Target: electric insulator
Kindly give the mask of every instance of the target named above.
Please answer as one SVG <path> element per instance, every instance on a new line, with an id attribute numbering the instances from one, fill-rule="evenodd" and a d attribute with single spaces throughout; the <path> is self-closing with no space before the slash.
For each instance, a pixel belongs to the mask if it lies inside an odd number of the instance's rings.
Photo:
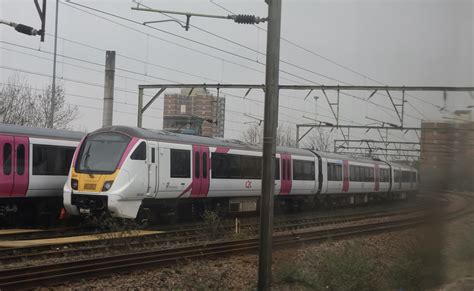
<path id="1" fill-rule="evenodd" d="M 37 35 L 38 31 L 32 27 L 25 25 L 21 24 L 17 24 L 15 27 L 15 30 L 21 33 L 29 35 Z"/>
<path id="2" fill-rule="evenodd" d="M 234 19 L 235 22 L 241 24 L 253 24 L 257 23 L 257 19 L 256 16 L 252 15 L 247 15 L 239 14 L 241 15 L 236 15 Z"/>

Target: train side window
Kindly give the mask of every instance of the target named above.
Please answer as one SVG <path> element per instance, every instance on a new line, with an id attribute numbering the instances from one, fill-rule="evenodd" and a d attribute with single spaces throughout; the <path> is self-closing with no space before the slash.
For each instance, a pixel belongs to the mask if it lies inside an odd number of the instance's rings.
<path id="1" fill-rule="evenodd" d="M 199 153 L 197 152 L 195 152 L 194 162 L 195 178 L 199 178 L 200 176 L 200 164 Z"/>
<path id="2" fill-rule="evenodd" d="M 17 173 L 18 175 L 22 175 L 24 174 L 25 166 L 25 147 L 23 144 L 19 144 L 17 148 Z"/>
<path id="3" fill-rule="evenodd" d="M 242 178 L 245 179 L 261 179 L 262 165 L 262 159 L 261 157 L 249 156 L 241 156 L 241 162 Z"/>
<path id="4" fill-rule="evenodd" d="M 328 181 L 332 181 L 333 177 L 332 176 L 332 172 L 333 164 L 329 163 L 327 165 L 327 173 Z"/>
<path id="5" fill-rule="evenodd" d="M 342 179 L 342 166 L 339 164 L 332 163 L 328 163 L 328 181 L 341 181 Z"/>
<path id="6" fill-rule="evenodd" d="M 285 180 L 286 180 L 286 160 L 282 160 L 281 165 L 282 163 L 282 179 Z"/>
<path id="7" fill-rule="evenodd" d="M 203 178 L 207 178 L 207 154 L 205 151 L 202 155 L 203 171 L 203 173 L 202 174 Z"/>
<path id="8" fill-rule="evenodd" d="M 155 161 L 156 149 L 154 148 L 152 148 L 151 153 L 151 162 L 154 163 L 155 163 Z"/>
<path id="9" fill-rule="evenodd" d="M 315 162 L 311 161 L 293 160 L 293 179 L 296 180 L 314 180 L 315 178 L 315 174 L 314 163 Z"/>
<path id="10" fill-rule="evenodd" d="M 171 149 L 170 160 L 170 177 L 175 178 L 189 178 L 191 177 L 190 170 L 190 151 L 188 150 Z"/>
<path id="11" fill-rule="evenodd" d="M 140 144 L 135 150 L 132 154 L 130 158 L 133 160 L 146 160 L 146 144 L 145 142 L 141 142 Z"/>
<path id="12" fill-rule="evenodd" d="M 275 180 L 279 180 L 280 178 L 280 159 L 276 158 L 275 163 Z"/>
<path id="13" fill-rule="evenodd" d="M 350 166 L 350 181 L 355 181 L 355 168 L 354 166 Z"/>
<path id="14" fill-rule="evenodd" d="M 229 178 L 238 179 L 240 179 L 242 175 L 241 170 L 241 156 L 239 155 L 228 155 L 229 163 Z"/>
<path id="15" fill-rule="evenodd" d="M 12 146 L 10 143 L 6 143 L 4 144 L 3 153 L 3 171 L 5 175 L 10 175 L 12 170 Z"/>
<path id="16" fill-rule="evenodd" d="M 217 153 L 213 153 L 211 157 L 212 169 L 212 178 L 227 178 L 228 176 L 228 168 L 226 165 L 225 154 Z"/>
<path id="17" fill-rule="evenodd" d="M 33 147 L 33 157 L 32 159 L 33 163 L 32 167 L 33 171 L 32 175 L 68 176 L 68 175 L 74 153 L 75 149 L 71 147 L 55 146 L 46 145 L 42 145 L 34 144 Z"/>

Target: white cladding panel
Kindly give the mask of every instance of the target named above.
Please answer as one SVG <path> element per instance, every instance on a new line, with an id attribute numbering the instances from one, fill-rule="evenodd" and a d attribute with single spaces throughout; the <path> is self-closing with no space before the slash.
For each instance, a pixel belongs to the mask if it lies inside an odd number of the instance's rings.
<path id="1" fill-rule="evenodd" d="M 27 193 L 26 197 L 56 196 L 63 196 L 63 188 L 68 174 L 59 176 L 55 175 L 33 175 L 33 149 L 34 145 L 45 145 L 58 146 L 71 147 L 76 148 L 79 142 L 75 141 L 70 141 L 54 139 L 36 138 L 29 138 L 29 184 Z"/>

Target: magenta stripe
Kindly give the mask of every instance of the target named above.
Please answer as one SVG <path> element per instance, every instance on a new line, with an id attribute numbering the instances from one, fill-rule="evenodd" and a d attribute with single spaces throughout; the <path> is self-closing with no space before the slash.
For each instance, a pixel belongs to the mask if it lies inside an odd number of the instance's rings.
<path id="1" fill-rule="evenodd" d="M 74 154 L 72 162 L 71 167 L 75 167 L 76 162 L 79 151 L 86 137 L 86 136 L 82 138 L 75 151 Z"/>
<path id="2" fill-rule="evenodd" d="M 225 147 L 217 147 L 215 151 L 215 153 L 228 153 L 230 149 L 231 148 Z"/>
<path id="3" fill-rule="evenodd" d="M 117 169 L 120 169 L 123 164 L 128 156 L 132 149 L 139 140 L 138 138 L 134 137 L 133 136 L 127 147 L 117 167 Z"/>

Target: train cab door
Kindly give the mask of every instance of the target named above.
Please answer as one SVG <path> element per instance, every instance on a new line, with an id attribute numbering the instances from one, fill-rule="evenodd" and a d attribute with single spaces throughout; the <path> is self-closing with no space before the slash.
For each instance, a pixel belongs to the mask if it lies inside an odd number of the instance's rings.
<path id="1" fill-rule="evenodd" d="M 14 167 L 13 163 L 14 159 L 14 138 L 11 136 L 0 136 L 0 197 L 10 196 L 12 192 L 14 183 Z"/>
<path id="2" fill-rule="evenodd" d="M 14 147 L 14 157 L 13 161 L 14 167 L 14 184 L 12 189 L 11 196 L 25 196 L 27 192 L 29 180 L 29 141 L 27 137 L 14 137 L 15 146 Z"/>
<path id="3" fill-rule="evenodd" d="M 210 186 L 210 164 L 209 147 L 205 146 L 197 145 L 193 145 L 193 150 L 192 167 L 193 165 L 192 174 L 192 182 L 191 197 L 197 198 L 200 197 L 206 197 L 208 194 Z"/>
<path id="4" fill-rule="evenodd" d="M 159 174 L 158 169 L 158 143 L 156 142 L 148 142 L 148 148 L 147 146 L 148 154 L 147 152 L 148 162 L 148 186 L 147 193 L 152 194 L 156 194 L 157 190 L 158 180 Z"/>

